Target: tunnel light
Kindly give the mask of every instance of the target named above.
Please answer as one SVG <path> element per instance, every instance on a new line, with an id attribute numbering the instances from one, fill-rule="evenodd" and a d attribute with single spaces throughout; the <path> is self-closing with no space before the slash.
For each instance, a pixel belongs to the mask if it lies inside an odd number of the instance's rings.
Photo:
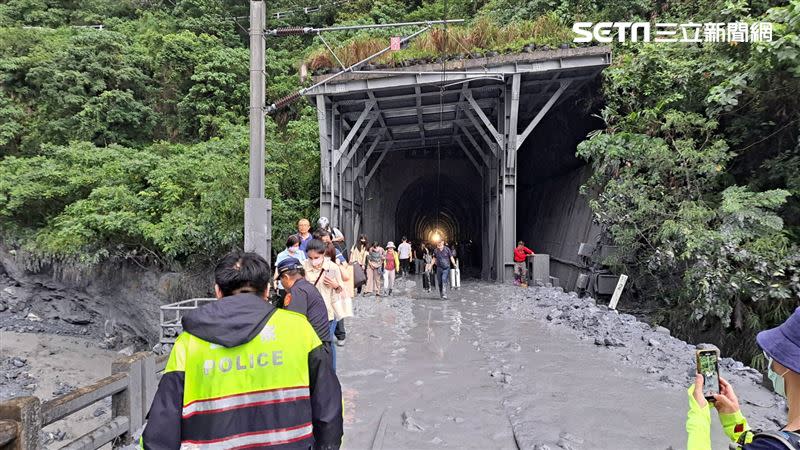
<path id="1" fill-rule="evenodd" d="M 442 240 L 442 236 L 440 232 L 437 230 L 436 230 L 432 233 L 431 238 L 431 240 L 435 243 L 437 243 L 441 241 Z"/>

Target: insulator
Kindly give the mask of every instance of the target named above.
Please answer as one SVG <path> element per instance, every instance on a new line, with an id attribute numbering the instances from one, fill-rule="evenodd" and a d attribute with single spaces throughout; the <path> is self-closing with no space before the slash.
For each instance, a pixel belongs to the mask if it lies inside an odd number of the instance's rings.
<path id="1" fill-rule="evenodd" d="M 279 28 L 275 29 L 274 36 L 282 36 L 301 35 L 306 33 L 306 28 L 302 27 L 285 27 L 283 28 Z"/>

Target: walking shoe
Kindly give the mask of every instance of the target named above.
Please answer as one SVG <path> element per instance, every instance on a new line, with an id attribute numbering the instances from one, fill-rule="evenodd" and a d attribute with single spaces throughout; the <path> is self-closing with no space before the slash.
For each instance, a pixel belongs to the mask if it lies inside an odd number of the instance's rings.
<path id="1" fill-rule="evenodd" d="M 340 347 L 346 346 L 345 345 L 345 339 L 338 340 L 337 338 L 336 343 L 336 345 Z"/>
<path id="2" fill-rule="evenodd" d="M 448 298 L 446 294 L 445 294 L 440 297 L 444 300 L 448 299 Z"/>

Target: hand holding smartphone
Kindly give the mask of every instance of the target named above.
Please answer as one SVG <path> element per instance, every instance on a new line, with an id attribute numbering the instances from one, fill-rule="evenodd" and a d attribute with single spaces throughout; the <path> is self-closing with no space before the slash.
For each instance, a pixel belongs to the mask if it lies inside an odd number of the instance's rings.
<path id="1" fill-rule="evenodd" d="M 719 354 L 718 350 L 696 350 L 697 373 L 702 375 L 704 379 L 703 388 L 703 395 L 707 401 L 711 402 L 715 401 L 714 395 L 721 393 L 720 385 L 719 366 L 718 362 L 719 358 Z"/>

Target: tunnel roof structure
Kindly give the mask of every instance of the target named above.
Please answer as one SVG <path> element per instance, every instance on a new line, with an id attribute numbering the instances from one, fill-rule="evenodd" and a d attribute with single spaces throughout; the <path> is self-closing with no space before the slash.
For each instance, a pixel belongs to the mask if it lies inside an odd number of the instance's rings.
<path id="1" fill-rule="evenodd" d="M 517 233 L 517 153 L 528 154 L 531 146 L 542 156 L 551 151 L 532 139 L 524 153 L 519 150 L 548 113 L 579 92 L 611 64 L 611 49 L 606 46 L 527 51 L 482 58 L 454 60 L 387 69 L 368 66 L 339 75 L 323 83 L 330 75 L 314 77 L 315 86 L 304 93 L 316 105 L 320 140 L 320 213 L 341 226 L 349 243 L 361 230 L 373 236 L 394 237 L 422 228 L 438 229 L 452 218 L 451 234 L 463 234 L 457 230 L 468 230 L 469 239 L 479 242 L 482 278 L 501 280 L 510 277 L 514 265 L 513 249 Z M 440 190 L 443 158 L 450 185 L 459 187 L 448 196 Z M 399 191 L 407 192 L 408 197 L 397 195 Z"/>
<path id="2" fill-rule="evenodd" d="M 465 59 L 440 63 L 425 64 L 381 70 L 359 70 L 342 75 L 306 93 L 309 97 L 323 95 L 328 104 L 335 102 L 347 130 L 352 129 L 363 115 L 361 122 L 368 121 L 368 130 L 361 140 L 367 143 L 379 139 L 393 150 L 399 150 L 429 147 L 433 145 L 458 145 L 456 138 L 480 140 L 482 128 L 476 120 L 482 120 L 481 114 L 473 115 L 471 111 L 477 105 L 489 119 L 496 116 L 497 99 L 505 85 L 505 81 L 514 74 L 521 74 L 520 105 L 519 118 L 532 117 L 567 83 L 557 101 L 562 102 L 611 63 L 611 49 L 605 46 L 596 46 L 509 54 L 476 59 Z M 325 79 L 328 75 L 314 76 L 315 83 Z"/>

